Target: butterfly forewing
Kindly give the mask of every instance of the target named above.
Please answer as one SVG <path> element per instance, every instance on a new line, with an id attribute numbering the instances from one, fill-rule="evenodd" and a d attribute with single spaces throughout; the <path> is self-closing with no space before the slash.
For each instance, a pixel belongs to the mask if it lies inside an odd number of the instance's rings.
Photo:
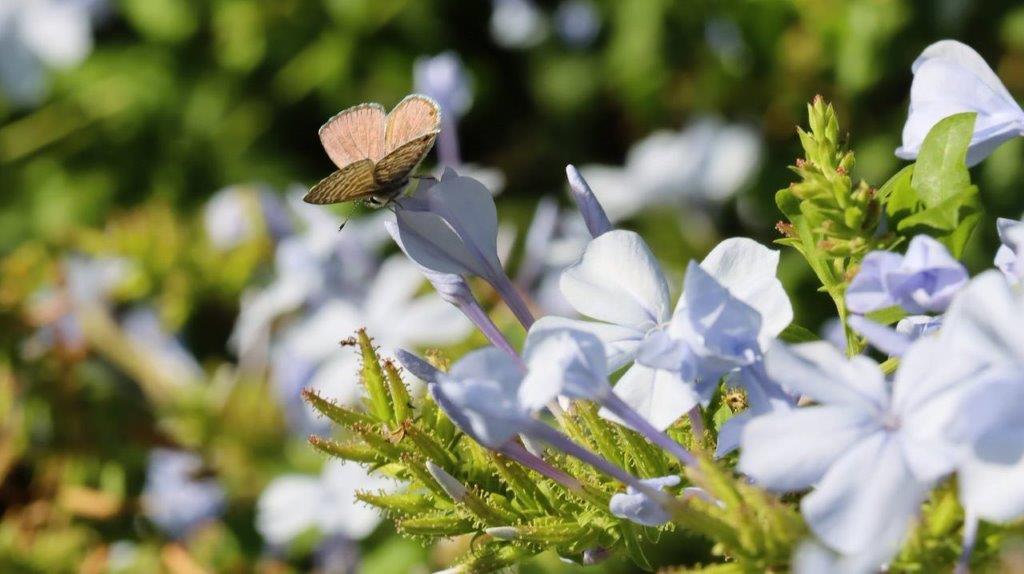
<path id="1" fill-rule="evenodd" d="M 373 172 L 373 177 L 379 185 L 386 187 L 405 180 L 409 175 L 424 158 L 431 148 L 436 138 L 437 133 L 428 133 L 410 141 L 388 154 L 375 165 Z"/>
<path id="2" fill-rule="evenodd" d="M 352 163 L 334 172 L 314 186 L 302 199 L 308 203 L 319 204 L 327 204 L 369 198 L 380 186 L 374 181 L 374 162 L 368 159 L 363 159 Z"/>
<path id="3" fill-rule="evenodd" d="M 407 143 L 415 139 L 420 138 L 429 133 L 436 133 L 440 126 L 440 110 L 436 102 L 430 98 L 420 95 L 410 95 L 401 101 L 388 115 L 386 120 L 385 153 L 390 153 Z"/>
<path id="4" fill-rule="evenodd" d="M 319 133 L 321 141 L 331 160 L 341 169 L 354 162 L 365 159 L 369 159 L 375 162 L 385 156 L 385 127 L 386 117 L 383 107 L 378 104 L 372 103 L 358 105 L 343 111 L 333 117 L 319 129 Z"/>

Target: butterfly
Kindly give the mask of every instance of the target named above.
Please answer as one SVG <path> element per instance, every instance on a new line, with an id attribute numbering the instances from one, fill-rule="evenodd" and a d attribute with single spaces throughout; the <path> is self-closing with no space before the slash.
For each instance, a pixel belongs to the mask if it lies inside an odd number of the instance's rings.
<path id="1" fill-rule="evenodd" d="M 385 206 L 398 196 L 407 184 L 411 173 L 430 151 L 440 130 L 440 108 L 434 100 L 422 95 L 414 94 L 406 97 L 387 114 L 381 104 L 365 103 L 344 110 L 327 121 L 319 130 L 319 136 L 327 154 L 339 169 L 315 185 L 304 197 L 304 201 L 314 204 L 327 204 L 362 200 L 367 206 L 376 208 Z"/>

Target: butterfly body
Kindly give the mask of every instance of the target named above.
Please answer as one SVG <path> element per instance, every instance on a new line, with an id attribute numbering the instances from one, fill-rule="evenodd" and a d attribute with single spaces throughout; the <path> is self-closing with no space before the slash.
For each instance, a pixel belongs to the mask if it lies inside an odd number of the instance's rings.
<path id="1" fill-rule="evenodd" d="M 333 117 L 319 129 L 319 135 L 324 148 L 338 169 L 313 187 L 303 199 L 308 203 L 325 204 L 353 201 L 362 201 L 370 207 L 382 207 L 394 200 L 408 184 L 411 174 L 431 149 L 440 129 L 440 111 L 436 102 L 428 97 L 414 94 L 406 97 L 389 113 L 385 114 L 383 107 L 378 104 L 361 104 L 345 110 Z"/>

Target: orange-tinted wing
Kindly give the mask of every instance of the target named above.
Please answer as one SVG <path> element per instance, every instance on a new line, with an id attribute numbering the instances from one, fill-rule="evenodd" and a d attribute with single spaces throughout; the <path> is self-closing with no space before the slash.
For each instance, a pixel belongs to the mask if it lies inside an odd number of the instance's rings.
<path id="1" fill-rule="evenodd" d="M 430 133 L 438 133 L 440 126 L 440 109 L 437 103 L 432 99 L 423 95 L 413 94 L 403 99 L 388 115 L 386 119 L 385 153 L 389 154 L 409 142 Z"/>
<path id="2" fill-rule="evenodd" d="M 437 132 L 430 132 L 408 142 L 388 154 L 375 165 L 373 172 L 373 177 L 380 186 L 385 187 L 406 180 L 409 175 L 424 158 L 430 150 L 437 136 Z"/>
<path id="3" fill-rule="evenodd" d="M 305 202 L 315 204 L 328 204 L 363 199 L 373 194 L 379 187 L 374 180 L 374 163 L 366 158 L 350 164 L 336 171 L 316 184 L 303 198 Z"/>
<path id="4" fill-rule="evenodd" d="M 369 159 L 375 162 L 385 155 L 385 126 L 386 118 L 383 106 L 375 103 L 365 103 L 347 109 L 339 113 L 326 122 L 318 131 L 322 144 L 332 161 L 341 169 L 358 160 Z"/>

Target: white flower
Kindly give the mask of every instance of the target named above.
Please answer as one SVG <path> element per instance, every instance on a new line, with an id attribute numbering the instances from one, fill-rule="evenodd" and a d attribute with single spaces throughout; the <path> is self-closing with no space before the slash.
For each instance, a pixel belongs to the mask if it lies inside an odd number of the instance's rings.
<path id="1" fill-rule="evenodd" d="M 306 531 L 316 528 L 322 536 L 342 535 L 347 538 L 358 540 L 371 534 L 381 519 L 380 513 L 374 508 L 359 502 L 355 497 L 356 491 L 369 491 L 393 487 L 395 482 L 379 475 L 369 473 L 357 462 L 331 460 L 327 463 L 319 476 L 294 474 L 278 477 L 262 492 L 257 503 L 256 529 L 271 546 L 286 546 Z"/>
<path id="2" fill-rule="evenodd" d="M 638 142 L 630 149 L 624 167 L 586 165 L 580 169 L 613 222 L 627 218 L 641 211 L 676 205 L 688 200 L 698 203 L 707 201 L 716 202 L 724 201 L 740 190 L 760 165 L 762 145 L 759 135 L 752 128 L 738 124 L 726 124 L 714 118 L 700 118 L 680 131 L 658 131 Z"/>
<path id="3" fill-rule="evenodd" d="M 527 49 L 535 46 L 544 40 L 548 32 L 548 25 L 544 15 L 532 0 L 492 0 L 493 9 L 490 21 L 490 32 L 493 39 L 499 46 L 509 49 Z"/>
<path id="4" fill-rule="evenodd" d="M 632 487 L 628 487 L 626 493 L 618 493 L 612 496 L 610 503 L 610 509 L 613 515 L 630 520 L 635 523 L 647 526 L 659 526 L 670 520 L 671 516 L 660 504 Z M 680 477 L 675 475 L 646 479 L 640 481 L 650 487 L 660 491 L 667 487 L 677 486 L 681 481 Z"/>
<path id="5" fill-rule="evenodd" d="M 995 271 L 989 271 L 972 280 L 947 312 L 942 335 L 951 340 L 960 357 L 972 357 L 984 362 L 987 370 L 974 394 L 964 402 L 963 414 L 956 430 L 970 441 L 971 447 L 959 471 L 960 496 L 965 506 L 984 519 L 1004 522 L 1024 516 L 1024 416 L 1024 319 L 1024 294 L 1013 290 L 1003 277 Z"/>
<path id="6" fill-rule="evenodd" d="M 147 517 L 166 533 L 176 538 L 186 536 L 201 524 L 217 517 L 223 512 L 227 496 L 215 478 L 195 479 L 194 475 L 203 468 L 202 460 L 194 453 L 160 448 L 150 452 L 145 485 L 142 494 L 143 509 Z"/>
<path id="7" fill-rule="evenodd" d="M 399 254 L 384 262 L 363 298 L 333 298 L 312 309 L 298 322 L 291 325 L 274 345 L 273 355 L 274 375 L 286 404 L 299 419 L 295 421 L 301 429 L 320 428 L 313 410 L 300 399 L 301 388 L 313 388 L 326 397 L 349 405 L 356 404 L 360 395 L 358 381 L 359 357 L 350 349 L 341 348 L 337 342 L 350 336 L 359 328 L 365 327 L 386 356 L 399 347 L 414 345 L 449 345 L 464 339 L 472 329 L 471 323 L 449 304 L 432 294 L 416 296 L 424 280 L 417 266 Z"/>
<path id="8" fill-rule="evenodd" d="M 912 65 L 914 77 L 911 89 L 911 99 L 908 116 L 903 132 L 903 145 L 895 151 L 897 156 L 904 159 L 915 159 L 928 132 L 942 119 L 961 112 L 977 112 L 973 138 L 968 151 L 967 164 L 972 167 L 989 155 L 1003 142 L 1024 133 L 1024 112 L 981 56 L 971 48 L 955 40 L 942 40 L 925 49 Z"/>
<path id="9" fill-rule="evenodd" d="M 996 266 L 1004 275 L 1011 284 L 1018 284 L 1024 276 L 1024 222 L 1005 218 L 997 218 L 997 227 L 1000 240 L 1002 244 L 997 251 L 994 262 Z"/>
<path id="10" fill-rule="evenodd" d="M 47 88 L 46 68 L 62 69 L 76 66 L 86 58 L 93 48 L 92 25 L 93 10 L 99 7 L 77 0 L 6 0 L 0 6 L 0 86 L 15 103 L 21 105 L 33 105 L 45 96 Z"/>
<path id="11" fill-rule="evenodd" d="M 972 390 L 979 364 L 956 354 L 946 341 L 933 337 L 919 340 L 903 357 L 891 389 L 877 363 L 866 357 L 845 358 L 830 343 L 818 342 L 789 347 L 778 342 L 765 357 L 769 374 L 785 387 L 817 402 L 815 406 L 775 412 L 753 418 L 744 429 L 739 469 L 764 487 L 785 492 L 815 487 L 801 502 L 801 510 L 812 531 L 830 548 L 847 556 L 877 551 L 880 562 L 895 553 L 921 503 L 938 480 L 954 470 L 963 450 L 946 430 L 959 414 L 964 397 Z"/>
<path id="12" fill-rule="evenodd" d="M 579 321 L 549 316 L 538 321 L 539 330 L 569 327 L 592 332 L 601 339 L 607 350 L 609 371 L 615 371 L 632 361 L 644 345 L 666 352 L 679 348 L 676 342 L 667 339 L 661 330 L 669 325 L 673 317 L 667 283 L 657 262 L 639 235 L 628 231 L 614 230 L 601 235 L 590 243 L 579 261 L 563 273 L 561 287 L 566 300 L 582 314 L 600 322 Z M 701 269 L 730 295 L 760 315 L 760 327 L 754 339 L 762 348 L 791 322 L 792 310 L 784 290 L 774 275 L 779 254 L 748 239 L 738 238 L 722 242 L 701 262 Z M 656 427 L 663 429 L 703 399 L 682 373 L 671 369 L 652 368 L 639 363 L 632 365 L 615 386 L 615 393 Z M 687 297 L 684 293 L 675 314 L 686 313 Z M 703 309 L 690 309 L 698 314 Z M 691 293 L 691 301 L 699 294 Z"/>
<path id="13" fill-rule="evenodd" d="M 200 382 L 204 377 L 204 371 L 191 353 L 181 342 L 165 329 L 158 315 L 152 308 L 141 307 L 130 310 L 121 320 L 121 326 L 136 351 L 144 355 L 149 363 L 163 374 L 165 380 L 181 385 Z"/>

